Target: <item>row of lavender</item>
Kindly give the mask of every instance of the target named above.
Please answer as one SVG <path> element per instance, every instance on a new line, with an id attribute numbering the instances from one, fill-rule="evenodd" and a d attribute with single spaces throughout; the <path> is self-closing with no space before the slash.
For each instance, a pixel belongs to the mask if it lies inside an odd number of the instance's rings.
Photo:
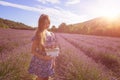
<path id="1" fill-rule="evenodd" d="M 27 71 L 29 63 L 31 58 L 30 49 L 31 44 L 30 37 L 32 37 L 33 33 L 33 31 L 23 30 L 6 29 L 5 29 L 0 29 L 0 80 L 33 80 L 31 79 L 35 77 L 27 73 Z"/>
<path id="2" fill-rule="evenodd" d="M 106 69 L 107 68 L 110 71 L 112 72 L 112 76 L 116 76 L 118 79 L 119 80 L 120 78 L 120 38 L 115 38 L 95 36 L 78 35 L 74 34 L 73 35 L 67 34 L 61 34 L 62 37 L 77 48 L 81 51 L 83 51 L 85 55 L 89 56 L 91 58 L 97 63 L 104 65 Z"/>
<path id="3" fill-rule="evenodd" d="M 75 47 L 75 46 L 67 41 L 63 38 L 60 36 L 64 36 L 67 34 L 56 34 L 58 41 L 59 45 L 60 43 L 61 54 L 60 54 L 58 58 L 57 56 L 56 62 L 56 66 L 55 70 L 56 72 L 55 76 L 55 80 L 115 80 L 116 78 L 111 75 L 111 71 L 106 70 L 105 68 L 106 67 L 102 65 L 97 63 L 91 58 L 84 54 L 84 52 Z M 71 37 L 70 37 L 68 38 L 73 38 Z"/>

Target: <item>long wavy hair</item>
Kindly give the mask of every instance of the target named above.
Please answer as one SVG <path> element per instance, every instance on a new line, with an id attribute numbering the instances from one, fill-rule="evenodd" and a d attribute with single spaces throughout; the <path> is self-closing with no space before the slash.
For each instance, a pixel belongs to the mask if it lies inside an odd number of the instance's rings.
<path id="1" fill-rule="evenodd" d="M 35 35 L 35 39 L 38 45 L 37 44 L 38 48 L 42 51 L 45 51 L 44 46 L 45 41 L 46 39 L 46 35 L 45 30 L 47 30 L 50 24 L 49 16 L 45 14 L 42 14 L 39 19 L 38 21 L 38 25 Z"/>

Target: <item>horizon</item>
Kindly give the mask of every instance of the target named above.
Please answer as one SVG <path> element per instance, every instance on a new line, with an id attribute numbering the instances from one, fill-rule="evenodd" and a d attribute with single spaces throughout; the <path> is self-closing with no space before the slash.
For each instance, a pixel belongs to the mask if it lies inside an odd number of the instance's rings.
<path id="1" fill-rule="evenodd" d="M 70 24 L 74 24 L 79 23 L 102 16 L 115 17 L 120 14 L 120 12 L 119 7 L 120 7 L 119 3 L 120 1 L 118 0 L 105 0 L 107 1 L 101 0 L 91 0 L 93 1 L 87 0 L 65 0 L 67 1 L 59 0 L 30 0 L 29 2 L 22 0 L 16 0 L 18 1 L 10 0 L 0 0 L 0 8 L 1 12 L 0 14 L 0 18 L 11 20 L 16 22 L 20 22 L 32 27 L 36 27 L 37 25 L 38 19 L 41 14 L 44 13 L 50 16 L 51 24 L 51 26 L 55 25 L 57 27 L 62 23 Z"/>

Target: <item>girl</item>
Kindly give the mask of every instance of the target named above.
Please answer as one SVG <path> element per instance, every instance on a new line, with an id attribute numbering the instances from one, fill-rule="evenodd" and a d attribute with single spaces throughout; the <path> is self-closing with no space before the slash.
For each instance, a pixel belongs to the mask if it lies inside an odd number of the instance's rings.
<path id="1" fill-rule="evenodd" d="M 36 80 L 47 80 L 50 78 L 48 77 L 54 74 L 54 72 L 55 58 L 51 56 L 46 54 L 46 48 L 55 48 L 56 46 L 56 41 L 55 37 L 53 33 L 46 30 L 49 28 L 50 22 L 48 15 L 44 14 L 42 14 L 39 19 L 38 23 L 38 27 L 36 31 L 35 35 L 32 39 L 33 43 L 32 44 L 31 52 L 33 55 L 33 56 L 30 63 L 29 70 L 28 68 L 29 73 L 34 74 L 37 76 Z M 51 43 L 52 45 L 52 46 L 50 45 Z"/>

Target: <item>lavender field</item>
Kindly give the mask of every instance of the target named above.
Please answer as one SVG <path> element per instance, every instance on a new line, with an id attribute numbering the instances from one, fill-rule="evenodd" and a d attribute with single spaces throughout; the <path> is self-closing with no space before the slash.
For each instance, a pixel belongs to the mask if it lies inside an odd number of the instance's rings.
<path id="1" fill-rule="evenodd" d="M 56 33 L 56 35 L 61 51 L 61 52 L 57 58 L 56 60 L 55 73 L 56 71 L 55 75 L 49 80 L 120 80 L 120 38 L 107 37 L 97 36 L 84 35 L 59 33 Z M 32 55 L 30 52 L 31 42 L 32 44 L 31 38 L 34 34 L 34 31 L 30 30 L 24 30 L 6 29 L 0 29 L 0 80 L 35 80 L 35 76 L 28 74 L 27 70 L 31 59 Z"/>

